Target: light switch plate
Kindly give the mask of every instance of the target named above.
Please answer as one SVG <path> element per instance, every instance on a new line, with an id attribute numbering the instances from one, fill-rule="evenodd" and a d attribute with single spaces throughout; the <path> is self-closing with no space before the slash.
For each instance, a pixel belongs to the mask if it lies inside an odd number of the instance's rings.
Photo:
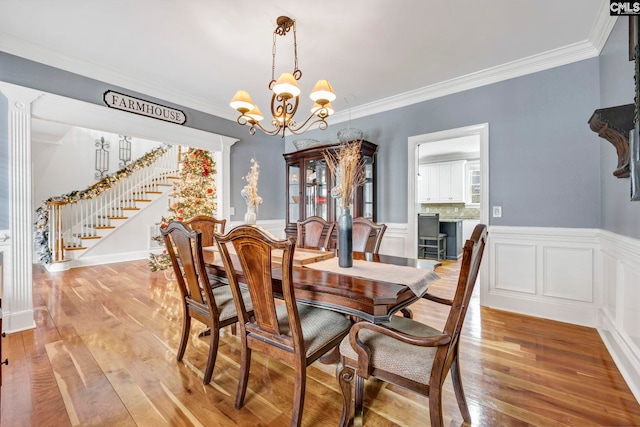
<path id="1" fill-rule="evenodd" d="M 235 215 L 235 209 L 234 207 L 230 207 L 230 215 Z"/>
<path id="2" fill-rule="evenodd" d="M 502 215 L 502 210 L 501 206 L 493 206 L 493 217 L 501 217 Z"/>

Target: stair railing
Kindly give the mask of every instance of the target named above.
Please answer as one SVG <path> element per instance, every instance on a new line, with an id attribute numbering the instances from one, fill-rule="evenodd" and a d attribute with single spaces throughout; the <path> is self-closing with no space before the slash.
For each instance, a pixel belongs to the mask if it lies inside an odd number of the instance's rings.
<path id="1" fill-rule="evenodd" d="M 136 206 L 136 201 L 152 201 L 152 194 L 161 192 L 160 185 L 171 185 L 170 177 L 178 174 L 178 147 L 165 145 L 146 154 L 131 164 L 97 182 L 85 190 L 74 192 L 47 200 L 37 211 L 38 219 L 36 226 L 36 247 L 41 263 L 47 264 L 61 260 L 65 257 L 58 252 L 59 248 L 66 250 L 83 249 L 82 239 L 99 238 L 100 229 L 115 228 L 114 221 L 120 219 L 126 219 L 129 212 L 140 209 Z M 53 249 L 55 256 L 51 256 Z"/>

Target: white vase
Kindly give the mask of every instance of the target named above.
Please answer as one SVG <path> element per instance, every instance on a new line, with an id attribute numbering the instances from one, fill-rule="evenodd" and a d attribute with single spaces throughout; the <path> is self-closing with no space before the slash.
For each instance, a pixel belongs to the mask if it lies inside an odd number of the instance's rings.
<path id="1" fill-rule="evenodd" d="M 244 216 L 244 220 L 245 224 L 249 224 L 256 225 L 257 215 L 255 207 L 256 206 L 247 206 L 247 211 Z"/>

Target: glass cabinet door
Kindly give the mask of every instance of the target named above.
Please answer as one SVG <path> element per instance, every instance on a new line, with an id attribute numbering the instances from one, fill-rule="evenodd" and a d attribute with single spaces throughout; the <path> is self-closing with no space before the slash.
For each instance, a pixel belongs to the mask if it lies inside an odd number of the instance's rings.
<path id="1" fill-rule="evenodd" d="M 288 170 L 288 222 L 297 222 L 300 218 L 300 200 L 301 196 L 300 185 L 301 180 L 300 169 L 300 163 L 294 163 L 289 165 Z"/>
<path id="2" fill-rule="evenodd" d="M 328 220 L 328 201 L 329 193 L 327 177 L 327 167 L 324 159 L 311 159 L 306 164 L 306 168 L 305 205 L 305 217 L 316 216 L 322 217 L 323 219 Z"/>
<path id="3" fill-rule="evenodd" d="M 368 156 L 364 156 L 365 165 L 364 169 L 365 175 L 365 182 L 362 189 L 363 193 L 363 216 L 368 219 L 373 220 L 374 210 L 374 192 L 373 165 L 373 161 L 372 157 Z"/>

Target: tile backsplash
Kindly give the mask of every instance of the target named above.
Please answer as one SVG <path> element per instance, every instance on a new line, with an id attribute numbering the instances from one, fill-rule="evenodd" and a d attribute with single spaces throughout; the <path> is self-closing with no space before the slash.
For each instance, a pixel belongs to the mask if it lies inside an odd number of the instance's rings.
<path id="1" fill-rule="evenodd" d="M 450 204 L 419 204 L 420 213 L 439 213 L 442 219 L 480 219 L 480 211 L 479 207 L 465 207 L 465 203 L 454 203 Z"/>

